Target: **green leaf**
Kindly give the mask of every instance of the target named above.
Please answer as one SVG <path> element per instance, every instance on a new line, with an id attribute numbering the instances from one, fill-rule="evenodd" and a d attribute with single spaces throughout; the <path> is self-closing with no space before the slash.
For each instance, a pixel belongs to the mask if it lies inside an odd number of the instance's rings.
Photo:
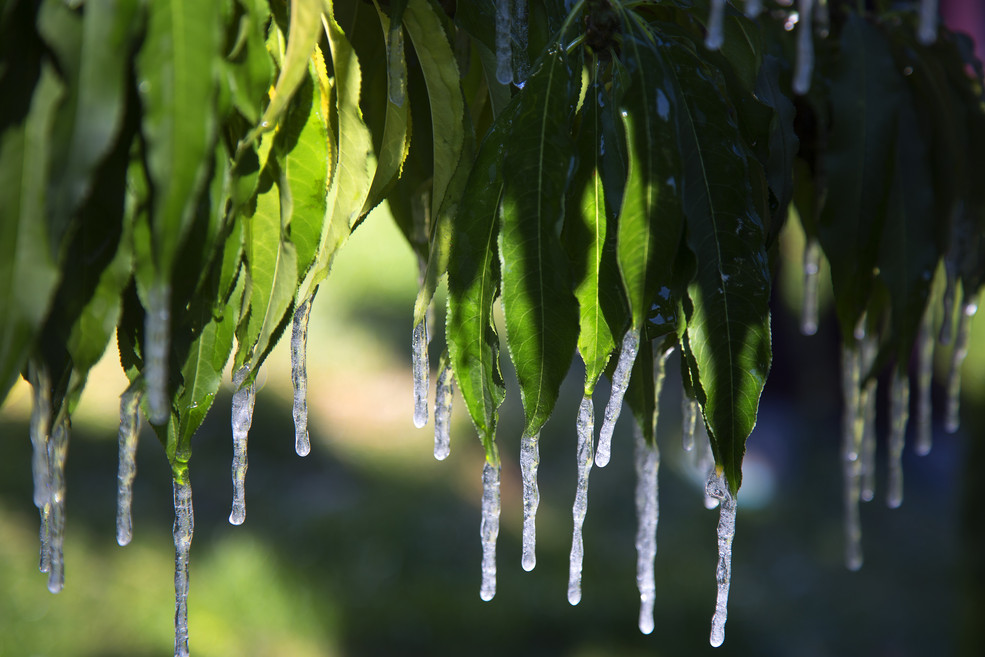
<path id="1" fill-rule="evenodd" d="M 287 108 L 288 104 L 305 77 L 308 67 L 308 63 L 321 32 L 323 6 L 327 13 L 333 13 L 333 0 L 291 0 L 287 51 L 281 63 L 281 70 L 269 103 L 263 114 L 260 125 L 260 129 L 268 129 L 273 127 Z"/>
<path id="2" fill-rule="evenodd" d="M 775 201 L 771 223 L 771 233 L 777 233 L 785 218 L 794 193 L 793 173 L 794 169 L 794 159 L 799 149 L 799 140 L 794 130 L 794 119 L 796 111 L 792 102 L 781 90 L 779 78 L 780 74 L 780 60 L 768 54 L 764 59 L 756 87 L 756 94 L 761 101 L 774 110 L 770 125 L 768 143 L 768 158 L 764 163 L 766 176 L 770 188 L 775 196 Z"/>
<path id="3" fill-rule="evenodd" d="M 273 67 L 271 59 L 266 48 L 266 24 L 271 18 L 269 3 L 265 0 L 236 0 L 242 12 L 239 16 L 237 36 L 231 51 L 222 62 L 225 79 L 234 106 L 252 126 L 259 123 L 261 104 L 269 89 L 273 73 Z M 315 22 L 315 33 L 317 36 L 320 25 Z"/>

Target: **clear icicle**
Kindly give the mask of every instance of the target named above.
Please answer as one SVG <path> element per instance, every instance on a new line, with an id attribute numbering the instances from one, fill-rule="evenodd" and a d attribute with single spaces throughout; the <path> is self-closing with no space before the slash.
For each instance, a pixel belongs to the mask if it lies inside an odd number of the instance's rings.
<path id="1" fill-rule="evenodd" d="M 436 385 L 434 424 L 435 430 L 434 455 L 435 459 L 440 461 L 446 459 L 450 453 L 450 426 L 454 388 L 454 376 L 451 363 L 447 362 L 439 373 Z"/>
<path id="2" fill-rule="evenodd" d="M 619 357 L 612 379 L 610 397 L 605 409 L 597 450 L 595 463 L 600 467 L 605 467 L 610 460 L 611 446 L 611 441 L 616 422 L 620 414 L 624 397 L 629 384 L 633 366 L 638 352 L 640 336 L 639 332 L 631 328 L 626 333 L 623 339 Z"/>
<path id="3" fill-rule="evenodd" d="M 388 70 L 388 97 L 390 102 L 401 108 L 405 100 L 407 83 L 406 66 L 404 55 L 404 36 L 402 24 L 392 24 L 388 31 L 387 44 Z"/>
<path id="4" fill-rule="evenodd" d="M 846 549 L 845 555 L 846 565 L 852 571 L 858 570 L 862 564 L 861 527 L 859 506 L 861 490 L 861 447 L 863 428 L 861 403 L 859 350 L 856 345 L 842 345 L 842 382 L 844 401 L 842 458 L 844 474 L 844 514 Z"/>
<path id="5" fill-rule="evenodd" d="M 933 44 L 936 40 L 937 34 L 938 12 L 938 0 L 922 0 L 919 13 L 920 21 L 918 31 L 918 39 L 921 44 L 926 45 Z"/>
<path id="6" fill-rule="evenodd" d="M 48 588 L 51 593 L 59 593 L 64 585 L 64 559 L 63 554 L 65 522 L 65 503 L 66 489 L 65 472 L 70 430 L 69 419 L 64 419 L 54 427 L 49 445 L 49 462 L 51 481 L 51 507 L 49 521 L 49 538 L 50 564 Z"/>
<path id="7" fill-rule="evenodd" d="M 905 436 L 909 413 L 909 402 L 910 386 L 909 379 L 905 372 L 896 369 L 891 383 L 890 402 L 890 430 L 888 444 L 888 476 L 887 505 L 891 508 L 897 508 L 902 504 L 903 496 L 903 479 L 902 456 L 905 443 Z"/>
<path id="8" fill-rule="evenodd" d="M 799 19 L 797 27 L 797 37 L 795 69 L 792 85 L 794 93 L 801 95 L 806 94 L 810 88 L 814 65 L 813 28 L 813 0 L 799 0 Z"/>
<path id="9" fill-rule="evenodd" d="M 248 466 L 247 454 L 248 434 L 251 426 L 255 401 L 256 387 L 255 380 L 245 387 L 241 387 L 249 373 L 248 367 L 243 367 L 232 377 L 235 390 L 232 400 L 231 423 L 234 450 L 232 465 L 233 497 L 232 509 L 229 518 L 230 524 L 239 525 L 245 521 L 246 514 L 245 497 L 245 479 Z"/>
<path id="10" fill-rule="evenodd" d="M 929 304 L 924 313 L 917 337 L 917 418 L 915 452 L 922 456 L 927 455 L 931 451 L 933 438 L 933 428 L 931 394 L 931 389 L 933 365 L 935 342 L 933 334 L 933 307 Z"/>
<path id="11" fill-rule="evenodd" d="M 750 18 L 756 18 L 762 12 L 762 0 L 746 0 L 745 5 L 745 15 Z"/>
<path id="12" fill-rule="evenodd" d="M 659 515 L 658 486 L 659 452 L 655 442 L 651 445 L 647 443 L 641 430 L 636 425 L 635 432 L 635 467 L 637 479 L 635 494 L 635 502 L 637 518 L 637 530 L 635 544 L 637 555 L 637 585 L 640 596 L 639 629 L 643 634 L 650 634 L 654 628 L 654 617 L 655 582 L 654 565 L 657 548 L 656 534 Z"/>
<path id="13" fill-rule="evenodd" d="M 803 303 L 801 319 L 801 333 L 806 336 L 815 335 L 818 328 L 818 293 L 820 280 L 819 275 L 821 250 L 817 240 L 810 239 L 805 246 L 803 261 L 804 286 L 803 291 Z"/>
<path id="14" fill-rule="evenodd" d="M 727 481 L 723 473 L 716 470 L 710 475 L 706 488 L 706 495 L 719 501 L 720 513 L 718 528 L 718 547 L 719 557 L 716 571 L 717 591 L 716 608 L 712 621 L 710 644 L 714 647 L 720 647 L 724 641 L 727 612 L 727 604 L 730 585 L 732 546 L 735 530 L 736 514 L 737 508 L 736 501 L 729 490 Z"/>
<path id="15" fill-rule="evenodd" d="M 972 302 L 964 305 L 960 317 L 951 359 L 947 382 L 947 396 L 945 420 L 945 430 L 949 433 L 955 433 L 960 425 L 961 368 L 968 352 L 971 321 L 977 310 L 977 304 Z"/>
<path id="16" fill-rule="evenodd" d="M 723 32 L 724 24 L 725 0 L 711 0 L 705 47 L 710 50 L 717 50 L 722 47 L 724 40 L 724 36 Z"/>
<path id="17" fill-rule="evenodd" d="M 877 386 L 877 380 L 873 378 L 866 382 L 860 397 L 860 405 L 862 417 L 862 433 L 861 454 L 862 484 L 860 496 L 862 501 L 870 501 L 874 498 L 876 467 L 875 461 L 876 451 L 876 427 L 875 423 Z M 871 369 L 878 351 L 878 346 L 875 339 L 867 335 L 861 342 L 861 371 L 864 375 Z"/>
<path id="18" fill-rule="evenodd" d="M 146 382 L 148 418 L 152 424 L 161 425 L 167 423 L 170 413 L 170 406 L 168 388 L 168 357 L 170 345 L 170 300 L 171 290 L 168 285 L 156 285 L 147 290 L 147 305 L 145 323 L 145 347 L 146 353 L 144 373 Z"/>
<path id="19" fill-rule="evenodd" d="M 500 497 L 500 466 L 489 465 L 488 461 L 484 463 L 482 476 L 483 486 L 480 532 L 482 547 L 482 581 L 480 591 L 481 600 L 488 601 L 492 600 L 496 592 L 496 543 L 498 538 L 501 506 Z"/>
<path id="20" fill-rule="evenodd" d="M 428 350 L 427 319 L 422 319 L 414 328 L 412 336 L 413 371 L 414 381 L 414 423 L 417 428 L 422 428 L 427 424 L 428 416 L 427 398 L 429 387 L 429 371 Z"/>
<path id="21" fill-rule="evenodd" d="M 314 294 L 298 306 L 293 318 L 291 341 L 292 380 L 294 389 L 293 412 L 295 431 L 295 448 L 298 455 L 303 457 L 310 453 L 310 440 L 308 432 L 306 353 L 308 327 L 311 305 Z"/>
<path id="22" fill-rule="evenodd" d="M 175 632 L 174 653 L 175 657 L 185 657 L 189 656 L 188 637 L 188 620 L 187 601 L 189 586 L 189 557 L 194 529 L 194 517 L 190 479 L 186 474 L 187 482 L 181 483 L 174 481 L 173 490 L 175 517 L 173 528 L 173 537 L 175 548 Z"/>
<path id="23" fill-rule="evenodd" d="M 581 584 L 584 553 L 583 527 L 587 512 L 588 502 L 588 488 L 590 472 L 593 464 L 594 408 L 591 396 L 585 395 L 580 405 L 576 423 L 577 443 L 577 482 L 576 493 L 572 511 L 573 517 L 573 528 L 572 543 L 569 562 L 569 578 L 567 596 L 570 605 L 578 605 L 582 597 Z"/>
<path id="24" fill-rule="evenodd" d="M 693 450 L 695 443 L 695 435 L 699 410 L 699 404 L 685 393 L 682 400 L 682 446 L 685 451 L 689 452 Z"/>
<path id="25" fill-rule="evenodd" d="M 29 376 L 33 391 L 33 404 L 30 422 L 30 437 L 32 445 L 32 469 L 34 489 L 34 503 L 40 512 L 50 499 L 50 484 L 48 454 L 48 443 L 50 434 L 51 408 L 51 387 L 49 377 L 45 369 L 29 366 Z"/>
<path id="26" fill-rule="evenodd" d="M 136 455 L 140 425 L 139 405 L 143 392 L 142 388 L 133 385 L 121 395 L 120 408 L 120 424 L 118 438 L 119 450 L 118 480 L 116 521 L 117 527 L 117 541 L 120 546 L 127 546 L 132 540 L 132 489 L 136 474 Z"/>
<path id="27" fill-rule="evenodd" d="M 522 568 L 527 571 L 533 570 L 536 564 L 535 548 L 536 544 L 536 530 L 535 521 L 540 498 L 537 475 L 540 460 L 539 453 L 539 432 L 531 436 L 525 435 L 521 439 L 520 460 L 523 490 Z"/>
<path id="28" fill-rule="evenodd" d="M 511 17 L 509 0 L 496 0 L 495 6 L 496 16 L 496 36 L 495 40 L 497 64 L 496 76 L 499 83 L 504 84 L 510 84 L 513 80 L 511 34 Z"/>

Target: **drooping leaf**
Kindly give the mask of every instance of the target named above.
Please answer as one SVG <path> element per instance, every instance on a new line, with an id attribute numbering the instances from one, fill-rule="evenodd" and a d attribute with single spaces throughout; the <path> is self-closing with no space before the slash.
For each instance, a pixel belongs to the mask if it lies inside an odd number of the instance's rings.
<path id="1" fill-rule="evenodd" d="M 273 66 L 266 48 L 266 26 L 271 17 L 269 4 L 264 0 L 236 0 L 239 9 L 238 32 L 232 48 L 222 62 L 222 68 L 233 105 L 251 125 L 256 126 L 260 120 L 261 103 L 270 86 L 273 73 Z M 315 33 L 317 36 L 320 24 L 315 22 Z"/>
<path id="2" fill-rule="evenodd" d="M 333 11 L 333 0 L 291 0 L 287 49 L 282 62 L 279 76 L 271 97 L 271 101 L 263 113 L 260 125 L 262 129 L 272 128 L 286 109 L 295 92 L 304 79 L 308 68 L 308 63 L 322 29 L 322 16 L 323 6 L 328 14 Z"/>
<path id="3" fill-rule="evenodd" d="M 785 220 L 788 208 L 793 199 L 794 187 L 793 176 L 794 162 L 799 146 L 799 141 L 794 130 L 795 109 L 793 103 L 781 90 L 779 79 L 780 73 L 780 61 L 769 54 L 764 59 L 757 82 L 756 93 L 760 100 L 774 110 L 768 137 L 768 159 L 764 162 L 767 181 L 775 199 L 769 233 L 775 236 Z M 768 244 L 772 242 L 769 235 L 767 239 Z"/>

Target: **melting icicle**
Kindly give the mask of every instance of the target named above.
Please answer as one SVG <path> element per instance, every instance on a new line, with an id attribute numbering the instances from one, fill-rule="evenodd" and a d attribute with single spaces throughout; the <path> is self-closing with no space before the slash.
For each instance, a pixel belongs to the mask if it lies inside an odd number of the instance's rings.
<path id="1" fill-rule="evenodd" d="M 496 0 L 495 6 L 496 14 L 496 37 L 495 41 L 496 49 L 497 67 L 496 76 L 499 84 L 509 84 L 513 81 L 511 35 L 511 20 L 509 0 Z"/>
<path id="2" fill-rule="evenodd" d="M 65 471 L 70 429 L 69 419 L 64 419 L 55 426 L 49 442 L 49 459 L 51 491 L 49 522 L 49 540 L 50 562 L 48 588 L 51 593 L 57 593 L 62 590 L 64 583 L 64 559 L 63 555 L 65 520 L 65 500 L 66 492 Z"/>
<path id="3" fill-rule="evenodd" d="M 924 313 L 917 339 L 917 422 L 915 452 L 923 457 L 931 452 L 933 436 L 931 390 L 934 351 L 935 343 L 933 333 L 933 308 L 929 304 Z"/>
<path id="4" fill-rule="evenodd" d="M 514 0 L 513 5 L 512 28 L 515 41 L 512 52 L 514 67 L 514 81 L 521 89 L 527 80 L 529 70 L 528 49 L 528 25 L 527 4 L 526 0 Z"/>
<path id="5" fill-rule="evenodd" d="M 229 522 L 235 525 L 241 525 L 245 520 L 246 515 L 245 500 L 245 479 L 248 465 L 247 452 L 248 434 L 251 426 L 255 401 L 256 385 L 254 381 L 245 387 L 241 387 L 249 373 L 248 367 L 243 367 L 233 376 L 233 384 L 236 389 L 232 399 L 231 423 L 234 450 L 232 466 L 233 493 L 233 502 Z"/>
<path id="6" fill-rule="evenodd" d="M 876 427 L 875 422 L 876 408 L 877 380 L 873 378 L 866 382 L 860 397 L 862 420 L 861 466 L 862 474 L 861 501 L 871 501 L 874 497 L 876 468 L 875 464 L 876 446 Z M 878 351 L 878 346 L 875 339 L 867 335 L 861 342 L 861 369 L 864 374 L 871 369 Z"/>
<path id="7" fill-rule="evenodd" d="M 451 362 L 447 362 L 439 374 L 436 385 L 435 411 L 434 418 L 435 431 L 434 456 L 439 461 L 447 458 L 450 453 L 450 425 L 454 387 L 454 377 Z"/>
<path id="8" fill-rule="evenodd" d="M 842 345 L 842 382 L 844 401 L 843 430 L 843 447 L 842 451 L 844 478 L 844 513 L 846 548 L 845 556 L 847 568 L 856 572 L 862 566 L 861 528 L 859 504 L 861 491 L 861 446 L 863 429 L 860 384 L 860 356 L 856 345 Z"/>
<path id="9" fill-rule="evenodd" d="M 724 40 L 723 30 L 724 22 L 725 0 L 711 0 L 710 12 L 705 43 L 706 48 L 710 50 L 717 50 L 722 47 Z"/>
<path id="10" fill-rule="evenodd" d="M 427 398 L 429 386 L 429 372 L 427 326 L 427 322 L 425 318 L 414 327 L 412 338 L 414 389 L 414 423 L 417 428 L 423 428 L 427 423 L 428 415 Z"/>
<path id="11" fill-rule="evenodd" d="M 972 302 L 964 305 L 960 317 L 947 380 L 947 400 L 945 420 L 945 430 L 949 433 L 955 433 L 960 425 L 960 415 L 961 369 L 968 352 L 971 321 L 977 310 L 977 304 Z"/>
<path id="12" fill-rule="evenodd" d="M 905 436 L 909 413 L 909 379 L 905 372 L 896 369 L 892 380 L 891 389 L 890 429 L 889 440 L 887 505 L 891 508 L 897 508 L 902 504 L 903 494 L 903 479 L 902 456 L 905 443 Z"/>
<path id="13" fill-rule="evenodd" d="M 813 0 L 799 0 L 799 17 L 795 70 L 792 85 L 794 93 L 801 95 L 806 94 L 810 88 L 814 65 L 813 30 Z"/>
<path id="14" fill-rule="evenodd" d="M 654 628 L 654 610 L 655 588 L 654 562 L 657 549 L 656 535 L 659 515 L 658 486 L 659 451 L 655 442 L 651 445 L 647 443 L 638 425 L 635 430 L 635 465 L 637 480 L 635 495 L 635 502 L 637 518 L 637 530 L 635 542 L 637 553 L 637 585 L 640 596 L 639 629 L 643 634 L 650 634 Z"/>
<path id="15" fill-rule="evenodd" d="M 623 339 L 619 357 L 612 379 L 610 397 L 605 409 L 595 461 L 598 467 L 605 467 L 610 460 L 611 446 L 611 441 L 616 422 L 621 411 L 623 401 L 629 382 L 639 346 L 640 333 L 632 328 L 626 332 Z"/>
<path id="16" fill-rule="evenodd" d="M 926 45 L 933 44 L 936 40 L 937 34 L 938 10 L 938 0 L 922 0 L 920 7 L 920 21 L 918 31 L 918 39 L 921 44 Z"/>
<path id="17" fill-rule="evenodd" d="M 819 275 L 821 250 L 817 240 L 811 239 L 807 242 L 804 252 L 803 272 L 804 280 L 803 305 L 801 319 L 801 333 L 806 336 L 815 335 L 818 327 L 818 303 Z"/>
<path id="18" fill-rule="evenodd" d="M 756 18 L 762 12 L 762 0 L 746 0 L 745 7 L 745 15 L 750 18 Z"/>
<path id="19" fill-rule="evenodd" d="M 388 93 L 389 101 L 401 108 L 405 100 L 407 83 L 406 72 L 406 66 L 404 54 L 404 37 L 402 24 L 391 23 L 387 39 L 388 75 Z"/>
<path id="20" fill-rule="evenodd" d="M 194 517 L 190 479 L 186 474 L 187 482 L 181 483 L 174 481 L 173 490 L 175 517 L 173 528 L 173 537 L 175 548 L 175 634 L 174 653 L 175 657 L 189 657 L 188 638 L 188 623 L 187 600 L 189 585 L 188 575 L 189 557 L 194 529 Z"/>
<path id="21" fill-rule="evenodd" d="M 695 442 L 695 436 L 699 407 L 697 402 L 689 397 L 684 393 L 682 401 L 682 413 L 683 417 L 682 424 L 682 446 L 685 451 L 689 452 L 693 450 Z"/>
<path id="22" fill-rule="evenodd" d="M 168 357 L 170 345 L 170 301 L 171 289 L 167 284 L 149 287 L 147 294 L 147 305 L 145 323 L 145 346 L 146 354 L 144 371 L 146 383 L 149 420 L 152 424 L 161 425 L 167 423 L 170 413 L 170 407 L 168 389 Z"/>
<path id="23" fill-rule="evenodd" d="M 536 564 L 535 548 L 536 540 L 535 520 L 540 498 L 537 480 L 537 473 L 540 459 L 539 454 L 539 432 L 531 436 L 524 435 L 521 439 L 521 447 L 520 460 L 523 488 L 523 519 L 522 542 L 522 566 L 524 570 L 529 571 L 533 570 Z"/>
<path id="24" fill-rule="evenodd" d="M 724 641 L 727 612 L 727 605 L 730 583 L 732 542 L 734 537 L 737 506 L 736 501 L 729 490 L 727 481 L 723 473 L 716 470 L 711 475 L 706 486 L 706 494 L 719 501 L 720 511 L 720 518 L 718 526 L 718 544 L 719 558 L 716 572 L 717 588 L 716 610 L 712 620 L 710 642 L 713 647 L 720 647 Z"/>
<path id="25" fill-rule="evenodd" d="M 295 445 L 296 453 L 300 456 L 306 456 L 310 451 L 310 441 L 308 430 L 307 391 L 306 352 L 307 336 L 311 305 L 314 294 L 299 305 L 294 315 L 291 339 L 292 379 L 294 389 L 293 410 L 295 429 Z"/>
<path id="26" fill-rule="evenodd" d="M 581 585 L 583 561 L 584 556 L 583 527 L 587 512 L 589 475 L 593 464 L 594 410 L 591 395 L 585 395 L 580 405 L 576 424 L 577 442 L 577 484 L 573 510 L 573 532 L 569 563 L 569 577 L 567 597 L 571 605 L 578 605 L 582 596 Z"/>
<path id="27" fill-rule="evenodd" d="M 136 453 L 140 426 L 139 405 L 143 392 L 142 388 L 132 385 L 122 394 L 120 403 L 119 452 L 117 506 L 117 541 L 120 546 L 127 546 L 132 540 L 132 489 L 136 474 Z"/>
<path id="28" fill-rule="evenodd" d="M 496 544 L 498 536 L 501 506 L 500 501 L 500 467 L 491 465 L 486 461 L 484 465 L 482 474 L 483 488 L 480 534 L 482 546 L 482 581 L 480 591 L 481 600 L 488 601 L 492 600 L 496 592 Z"/>

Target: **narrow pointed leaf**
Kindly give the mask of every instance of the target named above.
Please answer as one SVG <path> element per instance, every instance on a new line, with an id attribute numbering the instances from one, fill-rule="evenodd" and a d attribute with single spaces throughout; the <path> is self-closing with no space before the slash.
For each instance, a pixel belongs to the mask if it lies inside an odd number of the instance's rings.
<path id="1" fill-rule="evenodd" d="M 270 101 L 262 116 L 261 127 L 265 129 L 273 127 L 287 107 L 289 102 L 297 89 L 304 79 L 308 68 L 308 63 L 322 29 L 322 10 L 325 5 L 330 12 L 332 7 L 332 0 L 291 0 L 287 50 L 281 65 L 281 70 Z"/>

